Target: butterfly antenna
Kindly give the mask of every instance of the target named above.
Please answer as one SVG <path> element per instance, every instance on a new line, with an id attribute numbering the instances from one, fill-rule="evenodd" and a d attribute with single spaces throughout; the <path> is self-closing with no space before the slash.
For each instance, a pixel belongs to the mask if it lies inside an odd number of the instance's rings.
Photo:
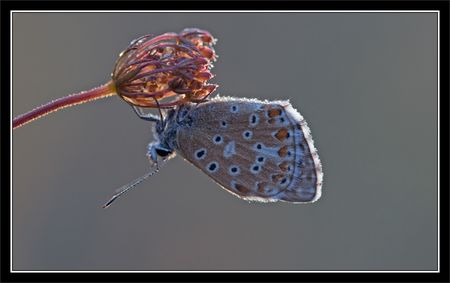
<path id="1" fill-rule="evenodd" d="M 144 175 L 136 179 L 130 183 L 124 186 L 117 190 L 118 192 L 112 196 L 110 200 L 101 207 L 105 208 L 109 207 L 111 204 L 125 193 L 132 188 L 133 188 L 145 180 L 158 172 L 160 168 L 158 164 L 159 163 L 156 163 L 156 167 L 155 169 L 150 171 Z"/>
<path id="2" fill-rule="evenodd" d="M 155 97 L 153 97 L 158 108 L 158 109 L 160 116 L 161 121 L 165 120 L 163 118 L 163 117 L 160 105 L 158 101 Z"/>

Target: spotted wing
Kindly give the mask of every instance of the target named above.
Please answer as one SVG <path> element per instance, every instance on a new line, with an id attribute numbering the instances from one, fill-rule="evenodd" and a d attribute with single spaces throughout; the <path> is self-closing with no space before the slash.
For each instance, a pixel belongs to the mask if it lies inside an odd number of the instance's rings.
<path id="1" fill-rule="evenodd" d="M 308 127 L 302 116 L 286 101 L 278 101 L 272 102 L 247 99 L 220 97 L 207 102 L 196 105 L 188 114 L 189 124 L 180 128 L 177 133 L 178 151 L 183 157 L 207 174 L 228 191 L 243 199 L 261 201 L 312 202 L 320 198 L 322 179 L 322 168 Z"/>

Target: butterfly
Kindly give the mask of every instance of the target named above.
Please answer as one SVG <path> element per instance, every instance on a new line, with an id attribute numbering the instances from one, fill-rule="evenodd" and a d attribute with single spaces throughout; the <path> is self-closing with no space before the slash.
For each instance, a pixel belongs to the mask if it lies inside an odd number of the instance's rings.
<path id="1" fill-rule="evenodd" d="M 154 170 L 125 186 L 103 206 L 106 207 L 128 190 L 157 172 L 160 168 L 159 164 L 172 158 L 177 154 L 206 174 L 227 191 L 240 198 L 249 201 L 272 202 L 281 201 L 295 203 L 310 203 L 320 198 L 323 179 L 322 166 L 307 123 L 297 110 L 287 101 L 263 101 L 256 99 L 225 97 L 216 97 L 202 103 L 187 102 L 170 109 L 160 109 L 160 117 L 135 110 L 139 117 L 153 123 L 154 141 L 149 144 L 147 155 Z"/>

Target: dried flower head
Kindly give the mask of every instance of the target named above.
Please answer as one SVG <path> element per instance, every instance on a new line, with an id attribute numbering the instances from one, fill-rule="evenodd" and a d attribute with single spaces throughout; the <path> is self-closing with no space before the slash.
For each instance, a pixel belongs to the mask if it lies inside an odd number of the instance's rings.
<path id="1" fill-rule="evenodd" d="M 218 85 L 206 83 L 214 76 L 210 71 L 217 56 L 212 46 L 216 41 L 209 32 L 198 29 L 190 28 L 184 30 L 180 33 L 167 33 L 154 37 L 149 35 L 143 36 L 133 41 L 128 48 L 121 53 L 116 63 L 112 76 L 117 94 L 131 105 L 142 107 L 170 107 L 187 101 L 196 102 L 202 101 L 216 89 Z"/>

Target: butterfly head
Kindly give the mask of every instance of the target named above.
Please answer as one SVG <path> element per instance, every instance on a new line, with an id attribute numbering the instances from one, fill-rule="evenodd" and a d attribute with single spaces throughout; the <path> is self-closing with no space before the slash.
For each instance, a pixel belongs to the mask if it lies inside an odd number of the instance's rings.
<path id="1" fill-rule="evenodd" d="M 154 137 L 154 141 L 149 144 L 147 155 L 151 163 L 153 164 L 157 163 L 159 156 L 164 161 L 172 158 L 176 155 L 176 151 L 178 148 L 177 140 L 176 138 L 178 129 L 183 125 L 190 122 L 187 118 L 187 114 L 190 108 L 190 104 L 184 104 L 168 110 L 162 110 L 164 111 L 161 119 L 155 122 L 153 129 Z"/>

